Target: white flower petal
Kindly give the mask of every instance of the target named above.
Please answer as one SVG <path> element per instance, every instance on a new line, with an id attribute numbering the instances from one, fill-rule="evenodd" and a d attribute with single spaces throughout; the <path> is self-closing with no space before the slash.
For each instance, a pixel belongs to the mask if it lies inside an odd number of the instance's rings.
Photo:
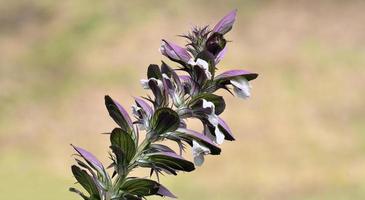
<path id="1" fill-rule="evenodd" d="M 192 146 L 193 151 L 193 155 L 201 154 L 201 153 L 205 154 L 205 155 L 210 153 L 210 149 L 199 143 L 197 141 L 193 140 L 193 148 Z"/>
<path id="2" fill-rule="evenodd" d="M 194 140 L 193 141 L 193 146 L 192 148 L 194 160 L 195 165 L 200 166 L 203 164 L 204 160 L 204 155 L 206 155 L 210 154 L 210 149 L 209 149 L 203 145 Z"/>
<path id="3" fill-rule="evenodd" d="M 156 78 L 158 86 L 162 91 L 163 89 L 163 84 L 161 80 L 157 79 Z M 154 78 L 153 77 L 153 79 L 154 79 Z"/>
<path id="4" fill-rule="evenodd" d="M 215 128 L 216 143 L 220 145 L 221 144 L 224 142 L 225 136 L 220 130 L 217 125 Z"/>
<path id="5" fill-rule="evenodd" d="M 215 136 L 211 133 L 209 128 L 207 127 L 205 127 L 205 132 L 204 132 L 207 137 L 213 141 L 217 140 L 216 139 Z"/>
<path id="6" fill-rule="evenodd" d="M 170 79 L 164 72 L 162 75 L 163 78 L 170 80 Z"/>
<path id="7" fill-rule="evenodd" d="M 209 70 L 209 65 L 206 61 L 201 59 L 197 59 L 196 64 L 197 65 L 202 68 L 205 72 L 206 75 L 208 79 L 211 79 L 212 76 Z"/>
<path id="8" fill-rule="evenodd" d="M 203 108 L 208 108 L 212 109 L 212 113 L 208 115 L 208 120 L 213 126 L 217 126 L 219 122 L 218 120 L 219 120 L 217 115 L 215 113 L 215 105 L 211 102 L 204 99 L 203 100 Z"/>
<path id="9" fill-rule="evenodd" d="M 191 58 L 188 62 L 188 64 L 193 66 L 196 65 L 196 61 L 195 63 L 194 58 Z"/>
<path id="10" fill-rule="evenodd" d="M 203 102 L 203 108 L 211 108 L 214 112 L 215 110 L 215 105 L 211 102 L 204 99 L 202 100 Z"/>
<path id="11" fill-rule="evenodd" d="M 194 66 L 196 65 L 203 69 L 208 79 L 211 79 L 212 76 L 209 70 L 209 65 L 205 60 L 198 58 L 196 62 L 195 62 L 193 58 L 189 60 L 188 63 L 190 65 Z"/>
<path id="12" fill-rule="evenodd" d="M 219 122 L 218 116 L 216 114 L 212 113 L 213 114 L 208 115 L 208 120 L 210 123 L 211 124 L 214 126 L 217 126 Z"/>
<path id="13" fill-rule="evenodd" d="M 230 80 L 230 82 L 233 86 L 235 88 L 233 88 L 236 95 L 241 98 L 245 99 L 249 98 L 251 94 L 250 95 L 251 86 L 248 80 L 242 76 L 241 76 L 234 79 Z"/>
<path id="14" fill-rule="evenodd" d="M 142 109 L 141 108 L 135 105 L 132 105 L 132 113 L 137 116 L 139 116 L 139 115 L 138 111 Z"/>
<path id="15" fill-rule="evenodd" d="M 199 155 L 194 157 L 194 164 L 197 166 L 201 166 L 204 162 L 205 158 L 204 160 L 204 155 L 203 154 L 199 154 Z"/>
<path id="16" fill-rule="evenodd" d="M 141 79 L 140 82 L 143 88 L 146 89 L 150 89 L 149 85 L 148 84 L 149 80 L 145 79 Z"/>
<path id="17" fill-rule="evenodd" d="M 209 65 L 205 60 L 198 58 L 196 62 L 196 65 L 200 66 L 201 67 L 203 68 L 201 69 L 208 69 L 209 67 Z"/>

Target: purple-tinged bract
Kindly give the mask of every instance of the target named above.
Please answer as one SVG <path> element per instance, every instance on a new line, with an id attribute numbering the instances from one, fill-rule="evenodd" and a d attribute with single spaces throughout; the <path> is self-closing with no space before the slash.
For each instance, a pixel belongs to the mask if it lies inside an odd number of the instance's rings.
<path id="1" fill-rule="evenodd" d="M 236 18 L 237 10 L 233 10 L 219 21 L 215 26 L 212 31 L 214 33 L 216 32 L 221 34 L 223 35 L 230 31 L 232 28 Z"/>
<path id="2" fill-rule="evenodd" d="M 100 171 L 103 171 L 104 169 L 103 165 L 102 164 L 93 154 L 82 148 L 72 145 L 72 146 L 79 154 L 82 158 L 94 168 Z"/>
<path id="3" fill-rule="evenodd" d="M 161 53 L 169 58 L 174 61 L 180 61 L 187 64 L 192 57 L 191 56 L 186 49 L 175 44 L 171 42 L 165 41 L 167 40 L 162 40 L 161 48 L 160 49 Z"/>

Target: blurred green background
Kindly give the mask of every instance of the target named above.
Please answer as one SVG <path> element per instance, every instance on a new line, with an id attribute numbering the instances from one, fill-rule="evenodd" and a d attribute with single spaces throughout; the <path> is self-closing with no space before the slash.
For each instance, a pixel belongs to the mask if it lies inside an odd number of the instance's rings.
<path id="1" fill-rule="evenodd" d="M 176 36 L 187 31 L 194 25 L 213 24 L 232 9 L 238 8 L 238 18 L 233 30 L 226 37 L 231 40 L 226 58 L 219 66 L 219 70 L 238 68 L 248 69 L 260 73 L 259 78 L 253 82 L 253 97 L 247 101 L 235 98 L 223 92 L 228 106 L 223 116 L 234 131 L 237 141 L 224 143 L 222 156 L 208 157 L 204 166 L 191 173 L 165 177 L 163 181 L 180 199 L 295 200 L 365 200 L 365 1 L 325 1 L 214 1 L 210 0 L 196 1 L 104 1 L 70 0 L 59 1 L 37 0 L 0 0 L 0 199 L 22 200 L 26 199 L 49 200 L 80 199 L 66 190 L 75 183 L 68 167 L 73 163 L 71 143 L 90 149 L 107 165 L 108 138 L 100 133 L 110 131 L 115 125 L 108 116 L 103 104 L 103 96 L 108 93 L 127 107 L 132 104 L 132 96 L 145 95 L 139 84 L 139 79 L 144 78 L 147 65 L 164 59 L 158 51 L 160 39 L 165 38 L 182 44 L 184 40 Z"/>

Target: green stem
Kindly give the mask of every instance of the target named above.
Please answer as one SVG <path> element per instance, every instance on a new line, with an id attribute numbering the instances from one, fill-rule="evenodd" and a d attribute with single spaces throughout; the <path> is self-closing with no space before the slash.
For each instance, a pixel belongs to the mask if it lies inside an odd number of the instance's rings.
<path id="1" fill-rule="evenodd" d="M 131 163 L 132 166 L 138 159 L 144 151 L 151 143 L 149 140 L 150 139 L 146 136 L 144 140 L 142 142 L 138 147 L 135 155 L 132 159 L 130 163 Z M 148 135 L 147 133 L 146 135 Z"/>
<path id="2" fill-rule="evenodd" d="M 132 171 L 135 166 L 135 163 L 143 153 L 145 149 L 149 146 L 151 142 L 147 139 L 149 138 L 147 136 L 138 147 L 136 151 L 136 153 L 130 162 L 129 166 L 127 167 L 126 172 L 122 175 L 118 175 L 114 184 L 114 189 L 118 189 L 128 176 L 128 174 Z"/>

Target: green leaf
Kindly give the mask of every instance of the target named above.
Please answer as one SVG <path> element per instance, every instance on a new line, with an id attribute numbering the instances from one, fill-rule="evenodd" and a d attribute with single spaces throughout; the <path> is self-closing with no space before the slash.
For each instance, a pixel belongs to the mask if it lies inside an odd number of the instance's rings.
<path id="1" fill-rule="evenodd" d="M 128 166 L 128 163 L 126 161 L 125 156 L 123 152 L 119 147 L 115 146 L 110 146 L 111 149 L 115 156 L 115 160 L 113 157 L 114 163 L 110 166 L 114 166 L 115 168 L 115 173 L 119 174 L 120 176 L 124 176 L 126 174 Z"/>
<path id="2" fill-rule="evenodd" d="M 159 135 L 167 132 L 171 132 L 176 130 L 179 127 L 180 121 L 178 114 L 174 111 L 172 109 L 168 108 L 164 107 L 166 108 L 160 108 L 156 110 L 152 119 L 152 127 L 155 132 Z"/>
<path id="3" fill-rule="evenodd" d="M 116 200 L 142 200 L 142 198 L 132 195 L 128 194 L 125 195 L 119 199 Z"/>
<path id="4" fill-rule="evenodd" d="M 155 181 L 149 179 L 137 178 L 128 178 L 123 184 L 121 188 L 121 190 L 126 192 L 132 195 L 140 196 L 141 197 L 153 195 L 165 196 L 173 198 L 177 197 L 171 193 L 167 188 Z"/>
<path id="5" fill-rule="evenodd" d="M 92 177 L 84 170 L 75 165 L 74 164 L 71 168 L 74 176 L 78 182 L 90 195 L 91 196 L 95 196 L 99 198 L 100 198 L 99 193 L 99 191 Z"/>
<path id="6" fill-rule="evenodd" d="M 146 155 L 153 165 L 163 168 L 168 167 L 168 169 L 172 169 L 176 170 L 189 172 L 194 170 L 195 168 L 193 163 L 176 154 L 177 153 L 169 152 L 158 152 L 154 153 L 151 153 Z"/>
<path id="7" fill-rule="evenodd" d="M 222 96 L 215 95 L 215 94 L 208 93 L 204 93 L 202 94 L 196 95 L 196 96 L 192 98 L 193 99 L 189 102 L 189 106 L 193 108 L 199 101 L 200 103 L 202 99 L 206 99 L 204 100 L 211 102 L 215 105 L 215 114 L 218 115 L 222 113 L 224 111 L 225 107 L 225 102 Z"/>
<path id="8" fill-rule="evenodd" d="M 123 130 L 119 128 L 115 128 L 112 132 L 110 136 L 110 140 L 112 145 L 121 149 L 124 155 L 125 163 L 128 164 L 134 156 L 136 152 L 136 141 L 133 140 L 132 135 Z"/>
<path id="9" fill-rule="evenodd" d="M 105 105 L 109 113 L 109 114 L 118 125 L 124 130 L 129 131 L 127 132 L 132 132 L 132 123 L 131 119 L 126 111 L 118 102 L 113 100 L 110 96 L 106 95 L 105 98 Z"/>
<path id="10" fill-rule="evenodd" d="M 130 194 L 140 196 L 147 196 L 156 194 L 158 190 L 158 183 L 152 180 L 139 178 L 130 178 L 124 182 L 121 188 L 123 191 L 127 191 Z"/>

